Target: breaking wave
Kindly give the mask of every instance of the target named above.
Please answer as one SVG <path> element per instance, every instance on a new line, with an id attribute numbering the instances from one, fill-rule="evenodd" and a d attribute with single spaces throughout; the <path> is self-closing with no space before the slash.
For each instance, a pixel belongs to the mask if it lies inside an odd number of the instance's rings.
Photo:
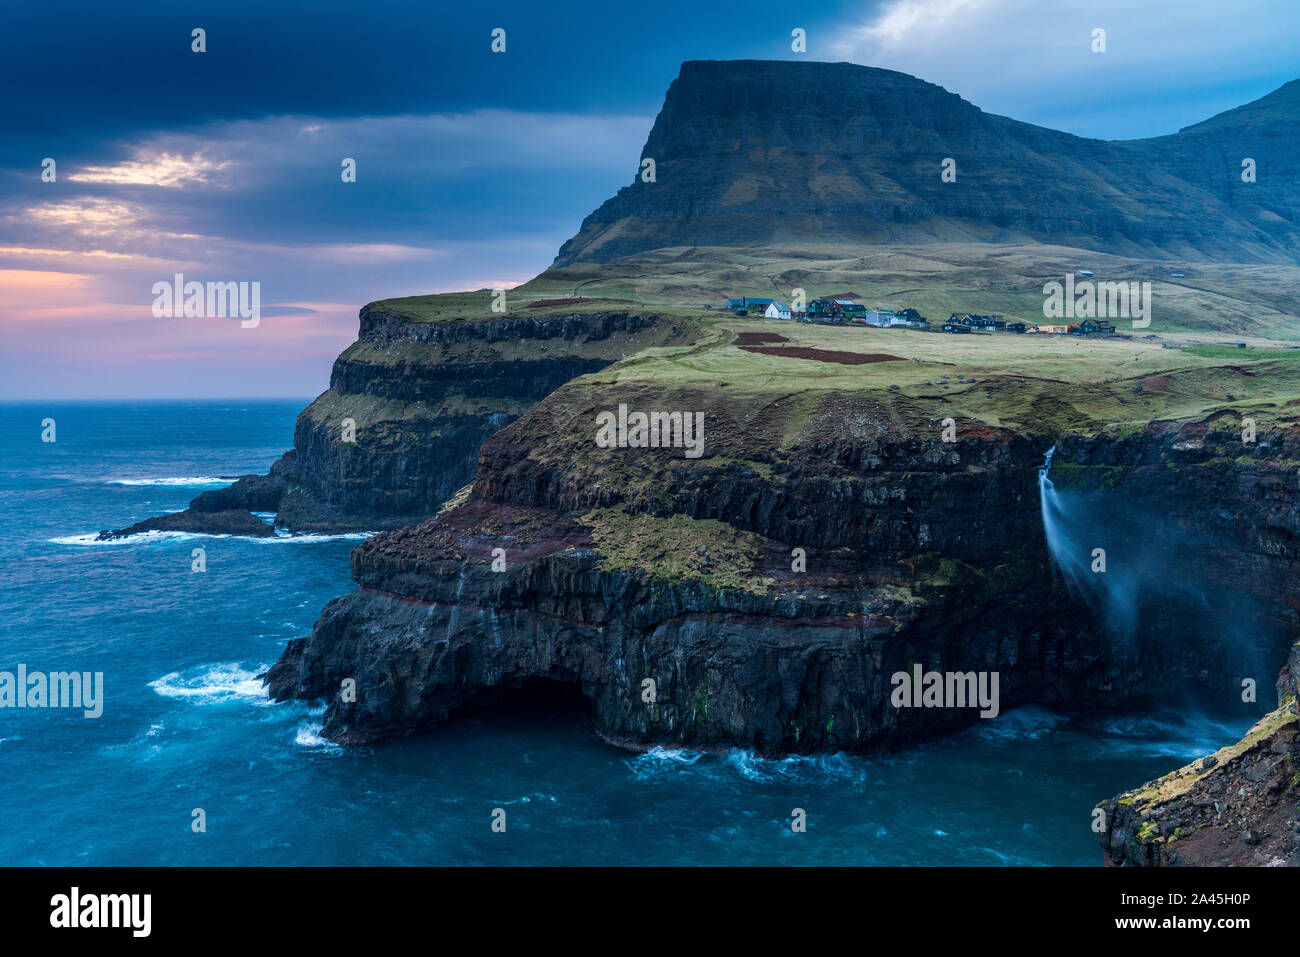
<path id="1" fill-rule="evenodd" d="M 149 687 L 163 697 L 186 700 L 199 705 L 237 701 L 244 701 L 267 705 L 272 703 L 265 693 L 259 674 L 265 670 L 265 666 L 250 671 L 236 662 L 204 665 L 182 672 L 172 672 L 149 683 Z"/>
<path id="2" fill-rule="evenodd" d="M 230 477 L 185 476 L 175 477 L 132 479 L 110 479 L 107 484 L 127 486 L 154 486 L 177 487 L 221 486 L 231 485 L 237 479 Z"/>

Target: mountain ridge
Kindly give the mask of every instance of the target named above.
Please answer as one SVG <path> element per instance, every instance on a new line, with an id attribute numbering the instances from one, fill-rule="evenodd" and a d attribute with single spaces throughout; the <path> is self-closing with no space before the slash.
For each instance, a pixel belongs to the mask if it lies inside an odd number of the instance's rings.
<path id="1" fill-rule="evenodd" d="M 868 243 L 949 241 L 1044 242 L 1156 258 L 1258 262 L 1300 262 L 1300 124 L 1300 83 L 1288 83 L 1273 93 L 1173 134 L 1136 140 L 1093 140 L 985 112 L 956 93 L 902 72 L 846 63 L 742 60 L 685 62 L 670 86 L 641 155 L 655 160 L 655 181 L 636 179 L 590 214 L 560 250 L 551 268 L 582 262 L 600 263 L 658 248 L 802 241 Z M 1257 182 L 1242 182 L 1242 159 L 1256 160 Z M 955 181 L 941 178 L 945 159 L 955 161 Z"/>

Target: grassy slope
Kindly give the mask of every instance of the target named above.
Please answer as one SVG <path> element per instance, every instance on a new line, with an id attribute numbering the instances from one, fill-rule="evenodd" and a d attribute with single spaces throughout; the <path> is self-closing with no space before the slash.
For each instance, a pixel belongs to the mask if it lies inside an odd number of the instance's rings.
<path id="1" fill-rule="evenodd" d="M 1224 409 L 1255 418 L 1260 426 L 1291 419 L 1286 404 L 1300 397 L 1300 351 L 1286 348 L 1288 337 L 1300 338 L 1300 268 L 1143 261 L 1060 247 L 1029 245 L 934 244 L 922 246 L 667 249 L 598 266 L 580 265 L 547 272 L 506 294 L 510 316 L 629 310 L 701 319 L 705 332 L 692 347 L 665 347 L 653 335 L 620 344 L 611 357 L 628 356 L 590 387 L 604 390 L 614 383 L 679 388 L 725 381 L 729 407 L 760 409 L 776 395 L 810 410 L 828 394 L 879 395 L 899 423 L 930 424 L 942 417 L 1051 432 L 1138 427 L 1154 419 L 1202 416 Z M 954 311 L 987 312 L 1042 323 L 1043 284 L 1078 268 L 1093 269 L 1096 280 L 1151 280 L 1154 300 L 1151 327 L 1135 331 L 1121 319 L 1115 324 L 1133 338 L 1100 340 L 1053 336 L 967 335 L 822 326 L 735 317 L 716 308 L 724 296 L 745 294 L 788 299 L 796 284 L 812 296 L 846 292 L 871 305 L 913 306 L 937 320 Z M 491 310 L 491 292 L 485 291 L 384 301 L 383 305 L 419 321 L 502 318 Z M 747 352 L 731 342 L 742 331 L 778 332 L 795 347 L 895 355 L 900 361 L 847 365 Z M 542 349 L 564 349 L 566 345 L 525 342 L 491 345 L 501 359 Z M 534 301 L 576 296 L 583 301 L 536 307 Z M 1241 341 L 1260 348 L 1239 349 L 1225 344 Z"/>
<path id="2" fill-rule="evenodd" d="M 1165 348 L 1162 342 L 998 333 L 953 336 L 935 332 L 807 325 L 790 322 L 718 318 L 707 323 L 713 334 L 690 349 L 654 351 L 629 358 L 598 377 L 602 385 L 655 385 L 665 389 L 725 381 L 729 406 L 751 404 L 757 408 L 776 395 L 809 399 L 819 394 L 875 394 L 913 424 L 949 417 L 1017 428 L 1031 427 L 1047 432 L 1139 427 L 1154 419 L 1185 418 L 1228 408 L 1253 417 L 1261 424 L 1291 415 L 1284 404 L 1300 398 L 1300 350 Z M 736 345 L 734 335 L 754 331 L 777 333 L 790 341 L 773 345 L 840 352 L 891 355 L 895 360 L 853 365 L 752 353 Z"/>
<path id="3" fill-rule="evenodd" d="M 789 302 L 794 288 L 803 288 L 809 297 L 848 292 L 870 306 L 914 307 L 933 319 L 943 319 L 953 312 L 990 313 L 1042 323 L 1043 284 L 1080 268 L 1093 269 L 1096 281 L 1150 281 L 1154 300 L 1151 327 L 1143 332 L 1196 334 L 1207 339 L 1300 339 L 1300 266 L 1215 264 L 1135 259 L 1063 247 L 1028 244 L 935 243 L 922 245 L 673 248 L 660 250 L 602 265 L 581 264 L 549 271 L 506 293 L 509 314 L 548 315 L 652 308 L 663 315 L 693 315 L 720 305 L 725 296 L 771 297 Z M 491 310 L 492 291 L 479 291 L 388 300 L 379 304 L 420 321 L 501 318 Z M 530 307 L 537 300 L 584 296 L 584 303 Z"/>

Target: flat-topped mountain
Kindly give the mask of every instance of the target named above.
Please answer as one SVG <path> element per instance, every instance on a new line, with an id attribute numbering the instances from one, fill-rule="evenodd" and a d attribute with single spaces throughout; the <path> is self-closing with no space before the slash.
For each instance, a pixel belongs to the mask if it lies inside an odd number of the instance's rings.
<path id="1" fill-rule="evenodd" d="M 771 61 L 688 61 L 674 80 L 641 155 L 656 162 L 652 183 L 638 176 L 584 220 L 579 233 L 562 246 L 554 265 L 600 262 L 663 247 L 764 244 L 776 242 L 863 243 L 948 241 L 1041 242 L 1157 258 L 1300 262 L 1300 81 L 1292 81 L 1268 96 L 1167 136 L 1125 142 L 1088 139 L 984 112 L 952 92 L 904 73 L 843 63 Z M 1255 182 L 1243 182 L 1243 160 L 1254 160 Z M 955 179 L 941 176 L 949 158 L 955 165 Z"/>

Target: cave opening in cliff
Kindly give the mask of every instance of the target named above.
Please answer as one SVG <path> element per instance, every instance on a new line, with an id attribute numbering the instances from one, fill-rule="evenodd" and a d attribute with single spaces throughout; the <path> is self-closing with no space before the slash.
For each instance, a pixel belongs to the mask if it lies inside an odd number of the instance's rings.
<path id="1" fill-rule="evenodd" d="M 577 682 L 548 678 L 534 677 L 484 691 L 458 709 L 452 716 L 527 718 L 531 719 L 590 720 L 594 715 L 594 707 Z"/>

